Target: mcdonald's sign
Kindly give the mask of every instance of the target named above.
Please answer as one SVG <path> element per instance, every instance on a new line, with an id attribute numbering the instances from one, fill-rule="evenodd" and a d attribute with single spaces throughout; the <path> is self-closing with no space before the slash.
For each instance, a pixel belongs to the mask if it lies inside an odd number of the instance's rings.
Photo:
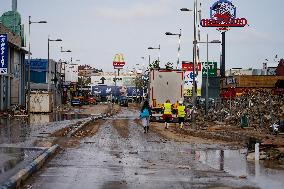
<path id="1" fill-rule="evenodd" d="M 120 53 L 121 54 L 116 54 L 114 58 L 113 63 L 114 69 L 122 69 L 125 65 L 124 55 Z"/>

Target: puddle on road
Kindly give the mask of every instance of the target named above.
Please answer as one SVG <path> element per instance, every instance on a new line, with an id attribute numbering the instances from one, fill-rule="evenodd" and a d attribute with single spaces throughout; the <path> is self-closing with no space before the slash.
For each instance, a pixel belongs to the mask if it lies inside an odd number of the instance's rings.
<path id="1" fill-rule="evenodd" d="M 60 113 L 42 114 L 31 114 L 30 120 L 30 124 L 28 124 L 28 122 L 27 118 L 18 117 L 12 118 L 14 119 L 4 118 L 0 118 L 0 144 L 7 143 L 9 144 L 14 143 L 18 143 L 26 141 L 29 137 L 30 135 L 31 129 L 33 126 L 40 125 L 52 122 L 79 119 L 86 118 L 90 115 L 78 114 L 70 114 L 59 112 Z"/>
<path id="2" fill-rule="evenodd" d="M 33 153 L 41 151 L 42 150 L 30 149 L 12 148 L 7 148 L 0 148 L 0 178 L 2 174 L 8 171 L 13 168 L 21 162 L 30 157 Z"/>
<path id="3" fill-rule="evenodd" d="M 30 118 L 30 123 L 31 125 L 35 125 L 47 123 L 60 121 L 69 120 L 80 119 L 89 117 L 89 115 L 75 113 L 71 114 L 59 112 L 58 113 L 44 114 L 32 114 Z"/>
<path id="4" fill-rule="evenodd" d="M 247 161 L 246 159 L 247 149 L 241 149 L 239 150 L 216 150 L 194 151 L 195 159 L 215 169 L 219 170 L 224 171 L 230 174 L 238 177 L 241 176 L 246 176 L 250 181 L 254 182 L 258 186 L 262 188 L 283 188 L 284 184 L 284 179 L 283 181 L 284 174 L 283 170 L 272 169 L 264 167 L 263 164 L 259 163 L 254 164 Z"/>
<path id="5" fill-rule="evenodd" d="M 0 175 L 15 167 L 18 163 L 24 160 L 25 156 L 24 150 L 23 149 L 9 148 L 0 148 Z"/>

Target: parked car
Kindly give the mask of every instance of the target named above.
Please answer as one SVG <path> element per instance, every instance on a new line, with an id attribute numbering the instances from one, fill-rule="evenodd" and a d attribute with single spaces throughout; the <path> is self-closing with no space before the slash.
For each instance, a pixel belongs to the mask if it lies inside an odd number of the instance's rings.
<path id="1" fill-rule="evenodd" d="M 82 102 L 80 98 L 76 97 L 75 97 L 71 99 L 71 106 L 82 106 Z"/>
<path id="2" fill-rule="evenodd" d="M 123 97 L 120 97 L 119 102 L 120 107 L 121 106 L 128 107 L 128 98 L 125 96 L 121 96 Z"/>
<path id="3" fill-rule="evenodd" d="M 89 104 L 96 105 L 97 103 L 97 102 L 96 98 L 92 97 L 90 97 L 87 99 L 88 103 Z"/>

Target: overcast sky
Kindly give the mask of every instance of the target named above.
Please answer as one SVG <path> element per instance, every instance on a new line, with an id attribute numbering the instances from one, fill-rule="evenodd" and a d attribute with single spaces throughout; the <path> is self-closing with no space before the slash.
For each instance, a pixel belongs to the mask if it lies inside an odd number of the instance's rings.
<path id="1" fill-rule="evenodd" d="M 22 16 L 22 21 L 25 25 L 27 34 L 28 16 L 32 16 L 32 21 L 47 20 L 49 24 L 33 24 L 31 30 L 31 39 L 33 58 L 47 58 L 47 39 L 49 34 L 52 38 L 62 38 L 62 43 L 54 42 L 51 46 L 51 58 L 68 60 L 72 57 L 81 60 L 81 64 L 89 64 L 97 68 L 101 68 L 108 71 L 112 71 L 112 61 L 115 53 L 124 53 L 127 67 L 131 68 L 138 64 L 147 64 L 141 57 L 151 55 L 152 59 L 157 58 L 158 54 L 156 50 L 146 50 L 150 46 L 156 47 L 161 43 L 161 59 L 162 63 L 177 61 L 177 36 L 165 36 L 164 32 L 177 32 L 182 28 L 181 60 L 192 60 L 193 20 L 192 13 L 180 12 L 179 9 L 185 7 L 193 9 L 193 0 L 18 0 L 18 10 Z M 284 0 L 279 0 L 232 0 L 237 7 L 237 17 L 244 17 L 248 19 L 249 26 L 242 28 L 233 28 L 226 34 L 227 46 L 226 68 L 239 67 L 247 68 L 251 67 L 261 68 L 266 58 L 270 60 L 269 66 L 277 66 L 273 59 L 276 54 L 280 57 L 284 57 L 284 27 L 283 14 Z M 213 28 L 202 28 L 201 35 L 201 40 L 205 42 L 207 33 L 209 33 L 209 40 L 220 39 L 220 33 Z M 220 45 L 212 44 L 209 49 L 210 60 L 220 61 Z M 202 4 L 202 18 L 209 18 L 209 8 L 216 0 L 199 0 Z M 10 10 L 12 0 L 1 0 L 0 14 Z M 206 61 L 206 45 L 200 45 L 201 60 Z M 60 45 L 66 50 L 72 50 L 71 54 L 60 54 Z"/>

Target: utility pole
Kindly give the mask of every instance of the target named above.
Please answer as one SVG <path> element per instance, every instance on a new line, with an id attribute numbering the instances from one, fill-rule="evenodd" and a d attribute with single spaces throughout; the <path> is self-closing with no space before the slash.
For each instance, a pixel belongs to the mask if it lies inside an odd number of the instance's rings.
<path id="1" fill-rule="evenodd" d="M 194 43 L 193 52 L 193 79 L 192 96 L 193 109 L 192 112 L 192 125 L 193 129 L 196 129 L 196 120 L 195 116 L 196 102 L 196 72 L 197 56 L 196 57 L 197 51 L 197 47 L 196 24 L 197 6 L 197 0 L 195 0 L 194 3 L 194 38 L 193 45 Z"/>
<path id="2" fill-rule="evenodd" d="M 48 22 L 46 21 L 32 22 L 31 20 L 31 16 L 29 16 L 29 32 L 28 30 L 29 39 L 28 56 L 28 78 L 27 95 L 27 99 L 26 97 L 27 103 L 27 109 L 26 107 L 27 111 L 29 117 L 30 115 L 30 101 L 31 89 L 30 85 L 31 75 L 31 63 L 30 61 L 31 57 L 30 59 L 31 51 L 31 42 L 30 44 L 31 39 L 30 38 L 31 34 L 30 29 L 31 31 L 31 25 L 32 23 L 43 24 Z M 17 9 L 17 1 L 13 0 L 13 8 Z"/>
<path id="3" fill-rule="evenodd" d="M 209 96 L 208 94 L 209 90 L 208 92 L 209 82 L 209 44 L 208 39 L 209 41 L 208 33 L 207 35 L 207 39 L 206 43 L 207 47 L 207 65 L 206 63 L 207 67 L 206 82 L 206 103 L 205 101 L 206 105 L 206 118 L 208 121 L 208 96 Z"/>

